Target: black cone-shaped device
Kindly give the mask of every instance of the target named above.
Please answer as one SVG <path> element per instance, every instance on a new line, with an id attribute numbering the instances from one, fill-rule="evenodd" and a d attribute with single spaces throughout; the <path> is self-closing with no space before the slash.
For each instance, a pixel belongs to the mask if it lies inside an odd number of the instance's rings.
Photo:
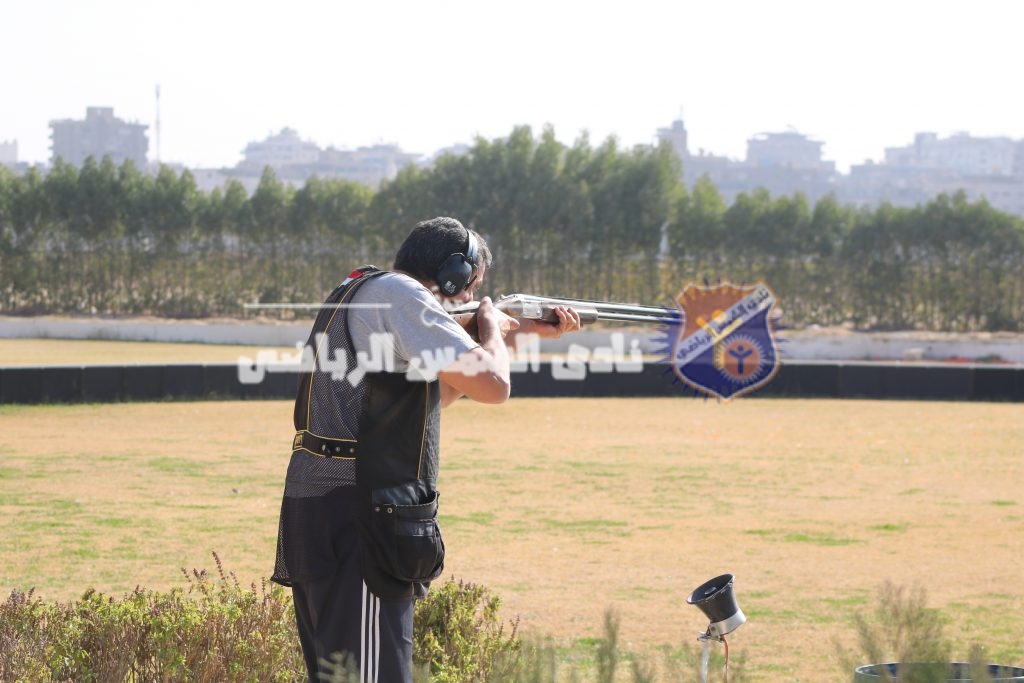
<path id="1" fill-rule="evenodd" d="M 711 623 L 708 630 L 709 635 L 716 637 L 721 637 L 733 631 L 741 625 L 746 622 L 746 618 L 736 601 L 733 591 L 734 576 L 730 574 L 723 574 L 706 582 L 693 591 L 687 599 L 687 603 L 695 605 L 708 617 Z"/>

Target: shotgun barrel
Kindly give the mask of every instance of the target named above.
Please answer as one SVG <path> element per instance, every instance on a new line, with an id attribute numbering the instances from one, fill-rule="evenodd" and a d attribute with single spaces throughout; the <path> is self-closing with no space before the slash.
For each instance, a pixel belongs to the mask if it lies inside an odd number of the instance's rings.
<path id="1" fill-rule="evenodd" d="M 555 307 L 561 306 L 571 307 L 579 313 L 582 324 L 589 324 L 600 320 L 650 324 L 669 324 L 678 323 L 680 319 L 679 313 L 667 308 L 629 304 L 558 298 L 521 294 L 512 294 L 497 299 L 494 303 L 495 307 L 512 317 L 557 322 L 558 318 L 554 311 Z M 473 312 L 479 306 L 479 302 L 470 302 L 450 312 L 456 314 Z"/>

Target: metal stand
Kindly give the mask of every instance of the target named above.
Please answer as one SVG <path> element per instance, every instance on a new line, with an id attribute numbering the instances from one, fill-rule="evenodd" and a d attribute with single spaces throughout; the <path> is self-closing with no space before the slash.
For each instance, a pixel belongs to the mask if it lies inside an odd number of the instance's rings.
<path id="1" fill-rule="evenodd" d="M 724 655 L 723 678 L 724 683 L 728 683 L 729 651 L 728 643 L 723 635 L 712 635 L 710 627 L 708 631 L 698 637 L 702 645 L 702 649 L 700 669 L 700 683 L 707 683 L 708 679 L 708 672 L 710 656 L 710 644 L 712 640 L 716 640 L 722 643 L 724 648 Z"/>

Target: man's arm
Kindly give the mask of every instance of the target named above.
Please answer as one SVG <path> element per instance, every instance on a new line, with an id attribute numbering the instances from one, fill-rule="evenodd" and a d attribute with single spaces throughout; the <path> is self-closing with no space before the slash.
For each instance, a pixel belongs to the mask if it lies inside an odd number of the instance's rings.
<path id="1" fill-rule="evenodd" d="M 503 354 L 507 363 L 509 346 L 515 348 L 520 338 L 529 335 L 535 335 L 542 338 L 553 339 L 559 338 L 562 334 L 579 330 L 582 325 L 579 314 L 571 307 L 557 306 L 554 311 L 559 321 L 552 323 L 531 319 L 511 319 L 500 312 L 497 313 L 499 327 L 502 331 L 502 348 L 496 352 Z M 448 382 L 444 371 L 439 376 L 441 383 L 441 406 L 448 406 L 466 393 Z M 472 362 L 483 362 L 483 358 L 475 357 Z M 506 399 L 495 401 L 482 401 L 500 403 Z M 510 324 L 518 321 L 518 326 L 514 327 Z M 493 311 L 493 307 L 488 299 L 489 308 Z M 473 351 L 465 353 L 467 357 Z M 490 346 L 486 352 L 491 353 Z M 478 352 L 483 349 L 473 349 Z"/>
<path id="2" fill-rule="evenodd" d="M 463 353 L 455 362 L 438 373 L 441 387 L 441 406 L 449 405 L 462 395 L 478 402 L 496 404 L 506 402 L 510 393 L 510 361 L 505 338 L 516 321 L 495 310 L 490 298 L 484 297 L 477 312 L 477 322 L 480 346 Z"/>

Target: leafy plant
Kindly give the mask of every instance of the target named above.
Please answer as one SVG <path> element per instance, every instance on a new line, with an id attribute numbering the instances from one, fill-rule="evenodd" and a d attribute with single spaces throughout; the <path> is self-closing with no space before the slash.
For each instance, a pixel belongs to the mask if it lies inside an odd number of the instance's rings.
<path id="1" fill-rule="evenodd" d="M 33 594 L 14 591 L 0 606 L 0 681 L 140 682 L 144 681 L 247 682 L 289 683 L 306 680 L 290 595 L 281 587 L 266 582 L 244 588 L 213 553 L 217 572 L 182 570 L 187 585 L 164 593 L 138 588 L 117 600 L 90 589 L 72 603 L 46 603 Z M 700 655 L 698 646 L 664 651 L 664 666 L 622 650 L 619 640 L 619 618 L 612 612 L 605 613 L 604 636 L 593 644 L 593 676 L 585 676 L 573 668 L 560 669 L 560 651 L 552 644 L 523 642 L 518 635 L 518 622 L 504 623 L 499 616 L 500 600 L 481 585 L 451 580 L 436 587 L 416 605 L 414 633 L 414 680 L 420 683 L 550 683 L 589 680 L 612 683 L 629 674 L 636 683 L 695 680 Z M 331 683 L 354 683 L 359 677 L 350 660 L 338 654 L 324 664 Z M 720 648 L 716 648 L 711 665 L 712 681 L 724 680 Z M 728 678 L 735 683 L 743 680 L 735 670 Z M 622 675 L 619 670 L 623 663 L 631 667 Z"/>
<path id="2" fill-rule="evenodd" d="M 486 681 L 502 677 L 516 665 L 520 651 L 520 643 L 517 637 L 518 622 L 513 622 L 507 634 L 499 618 L 500 599 L 477 584 L 449 581 L 429 593 L 427 597 L 416 604 L 414 628 L 414 659 L 428 666 L 431 682 L 446 683 Z"/>
<path id="3" fill-rule="evenodd" d="M 189 586 L 162 593 L 138 588 L 118 600 L 89 589 L 80 599 L 67 603 L 45 603 L 31 594 L 14 591 L 0 607 L 0 681 L 147 681 L 156 680 L 289 682 L 302 680 L 304 667 L 294 628 L 291 601 L 283 589 L 265 582 L 244 589 L 233 574 L 226 572 L 216 554 L 217 576 L 198 570 L 184 573 Z"/>
<path id="4" fill-rule="evenodd" d="M 865 664 L 865 660 L 857 661 L 858 656 L 875 665 L 872 670 L 884 683 L 944 683 L 952 678 L 951 669 L 952 642 L 945 633 L 946 623 L 937 609 L 927 607 L 927 592 L 921 587 L 906 588 L 886 582 L 879 588 L 876 607 L 871 614 L 856 613 L 854 620 L 860 651 L 859 655 L 840 651 L 840 657 L 848 671 Z M 978 683 L 992 682 L 981 646 L 972 646 L 967 667 L 972 680 Z"/>

